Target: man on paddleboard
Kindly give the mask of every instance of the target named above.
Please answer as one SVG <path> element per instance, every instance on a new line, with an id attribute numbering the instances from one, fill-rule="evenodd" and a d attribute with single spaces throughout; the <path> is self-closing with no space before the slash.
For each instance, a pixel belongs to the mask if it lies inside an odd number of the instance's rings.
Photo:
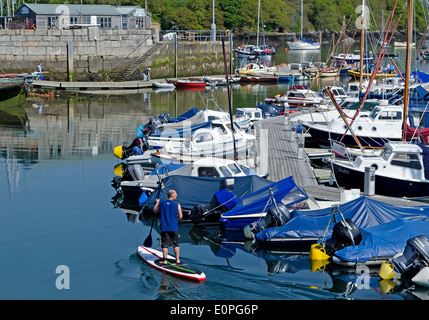
<path id="1" fill-rule="evenodd" d="M 161 263 L 167 264 L 168 248 L 172 245 L 176 259 L 176 263 L 179 264 L 180 262 L 179 255 L 180 251 L 179 246 L 179 241 L 178 220 L 183 218 L 183 216 L 180 204 L 175 201 L 177 198 L 177 194 L 175 190 L 169 190 L 167 200 L 162 200 L 156 199 L 156 204 L 153 210 L 156 213 L 160 212 L 161 228 L 161 244 L 163 255 L 164 261 Z"/>

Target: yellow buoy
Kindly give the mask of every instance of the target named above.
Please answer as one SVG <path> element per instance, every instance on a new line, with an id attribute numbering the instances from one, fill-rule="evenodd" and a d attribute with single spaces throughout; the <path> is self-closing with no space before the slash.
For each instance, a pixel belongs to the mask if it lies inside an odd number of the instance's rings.
<path id="1" fill-rule="evenodd" d="M 394 271 L 394 266 L 388 261 L 383 261 L 381 265 L 378 273 L 381 278 L 384 279 L 388 280 L 393 278 L 397 275 L 396 274 Z"/>
<path id="2" fill-rule="evenodd" d="M 331 257 L 326 253 L 326 250 L 321 243 L 316 243 L 311 246 L 310 252 L 309 256 L 310 260 L 327 260 Z"/>
<path id="3" fill-rule="evenodd" d="M 114 148 L 114 155 L 118 158 L 122 160 L 123 152 L 123 146 L 121 145 Z"/>

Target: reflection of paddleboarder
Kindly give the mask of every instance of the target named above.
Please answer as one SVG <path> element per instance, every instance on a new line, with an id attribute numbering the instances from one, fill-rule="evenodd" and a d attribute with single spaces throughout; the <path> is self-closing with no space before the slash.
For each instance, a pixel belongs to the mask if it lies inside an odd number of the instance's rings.
<path id="1" fill-rule="evenodd" d="M 156 213 L 160 212 L 161 228 L 161 244 L 163 255 L 164 261 L 160 263 L 168 264 L 167 263 L 168 248 L 172 245 L 176 259 L 176 263 L 179 264 L 180 262 L 179 254 L 180 252 L 179 245 L 179 241 L 178 220 L 183 218 L 183 216 L 180 204 L 175 201 L 177 198 L 177 193 L 173 190 L 169 190 L 167 200 L 162 200 L 156 199 L 156 204 L 153 210 Z"/>

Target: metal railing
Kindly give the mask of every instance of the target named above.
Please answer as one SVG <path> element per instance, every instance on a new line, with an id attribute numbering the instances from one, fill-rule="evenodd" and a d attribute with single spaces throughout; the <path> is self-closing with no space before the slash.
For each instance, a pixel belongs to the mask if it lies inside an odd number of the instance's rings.
<path id="1" fill-rule="evenodd" d="M 177 36 L 177 41 L 211 41 L 212 36 L 211 30 L 165 30 L 160 32 L 160 41 L 174 41 L 174 34 L 178 35 Z M 221 41 L 222 38 L 227 39 L 231 31 L 228 30 L 216 30 L 216 41 Z"/>

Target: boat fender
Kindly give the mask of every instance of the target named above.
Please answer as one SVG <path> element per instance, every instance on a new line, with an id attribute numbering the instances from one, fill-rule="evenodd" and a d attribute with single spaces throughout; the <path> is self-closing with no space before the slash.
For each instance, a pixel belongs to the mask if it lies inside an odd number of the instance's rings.
<path id="1" fill-rule="evenodd" d="M 309 259 L 312 260 L 328 260 L 331 256 L 327 254 L 326 250 L 323 244 L 321 243 L 315 243 L 317 244 L 313 244 L 310 249 Z"/>
<path id="2" fill-rule="evenodd" d="M 118 158 L 122 160 L 123 154 L 124 153 L 123 150 L 123 146 L 121 145 L 114 148 L 114 155 Z"/>

